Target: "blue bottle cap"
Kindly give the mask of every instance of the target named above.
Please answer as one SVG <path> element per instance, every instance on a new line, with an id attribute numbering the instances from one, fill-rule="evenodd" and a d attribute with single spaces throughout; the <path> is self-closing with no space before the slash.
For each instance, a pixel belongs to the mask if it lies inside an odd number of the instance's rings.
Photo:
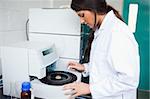
<path id="1" fill-rule="evenodd" d="M 31 87 L 31 86 L 30 82 L 23 82 L 22 85 L 22 91 L 29 91 Z"/>

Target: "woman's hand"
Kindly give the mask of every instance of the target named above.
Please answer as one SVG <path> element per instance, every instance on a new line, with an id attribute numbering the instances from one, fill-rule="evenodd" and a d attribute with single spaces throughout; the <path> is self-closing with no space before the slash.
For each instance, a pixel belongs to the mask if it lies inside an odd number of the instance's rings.
<path id="1" fill-rule="evenodd" d="M 75 82 L 73 83 L 67 84 L 63 86 L 63 90 L 72 90 L 72 92 L 65 93 L 65 95 L 71 95 L 71 98 L 74 98 L 78 96 L 83 95 L 90 94 L 91 93 L 89 88 L 89 84 L 88 84 L 81 82 Z"/>
<path id="2" fill-rule="evenodd" d="M 68 64 L 68 68 L 71 69 L 76 70 L 80 72 L 83 72 L 85 70 L 84 65 L 78 63 L 73 61 L 70 61 Z"/>

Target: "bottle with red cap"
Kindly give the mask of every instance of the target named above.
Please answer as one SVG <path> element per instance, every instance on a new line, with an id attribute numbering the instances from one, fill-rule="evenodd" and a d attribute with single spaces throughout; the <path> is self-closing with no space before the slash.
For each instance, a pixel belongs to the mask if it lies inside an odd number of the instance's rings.
<path id="1" fill-rule="evenodd" d="M 23 81 L 22 86 L 21 90 L 22 88 L 21 95 L 21 99 L 31 99 L 31 89 L 30 91 L 31 86 L 30 82 L 24 82 Z"/>

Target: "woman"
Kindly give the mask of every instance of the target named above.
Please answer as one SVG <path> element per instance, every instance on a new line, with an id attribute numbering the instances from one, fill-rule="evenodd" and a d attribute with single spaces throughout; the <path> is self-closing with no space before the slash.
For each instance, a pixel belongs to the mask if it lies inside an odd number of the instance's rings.
<path id="1" fill-rule="evenodd" d="M 82 72 L 83 76 L 87 76 L 88 75 L 90 76 L 90 80 L 89 84 L 83 83 L 84 82 L 74 83 L 64 85 L 64 90 L 72 89 L 73 90 L 71 94 L 72 97 L 89 94 L 91 93 L 93 99 L 136 99 L 136 91 L 139 81 L 139 60 L 138 45 L 135 39 L 133 34 L 129 29 L 127 25 L 123 22 L 118 12 L 110 6 L 108 5 L 107 4 L 105 0 L 72 0 L 71 7 L 72 9 L 76 11 L 80 18 L 81 22 L 82 23 L 86 24 L 93 29 L 94 33 L 91 34 L 89 42 L 89 47 L 90 51 L 89 56 L 89 62 L 84 64 L 80 64 L 75 62 L 69 62 L 69 68 L 74 69 L 75 69 Z"/>

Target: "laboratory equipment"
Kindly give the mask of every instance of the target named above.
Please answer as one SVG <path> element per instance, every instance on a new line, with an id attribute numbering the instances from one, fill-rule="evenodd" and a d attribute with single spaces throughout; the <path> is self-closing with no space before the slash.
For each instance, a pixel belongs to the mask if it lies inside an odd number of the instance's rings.
<path id="1" fill-rule="evenodd" d="M 51 42 L 55 44 L 56 45 L 56 49 L 59 56 L 59 60 L 57 60 L 56 65 L 56 71 L 68 71 L 67 66 L 69 61 L 75 61 L 79 62 L 79 61 L 81 57 L 81 28 L 80 19 L 76 13 L 76 12 L 71 9 L 47 9 L 37 8 L 33 8 L 29 10 L 29 41 L 40 41 Z M 55 99 L 63 99 L 63 95 L 59 95 L 59 93 L 62 93 L 52 89 L 53 86 L 46 87 L 45 89 L 44 85 L 40 87 L 34 87 L 38 89 L 35 90 L 40 90 L 42 91 L 37 91 L 34 93 L 37 95 L 35 96 L 47 98 L 45 97 L 49 95 L 49 97 L 55 97 Z M 72 73 L 74 74 L 78 77 L 77 81 L 80 81 L 81 75 L 82 74 L 76 73 Z M 59 86 L 55 88 L 61 89 L 62 87 L 63 86 Z"/>
<path id="2" fill-rule="evenodd" d="M 6 46 L 1 47 L 3 74 L 3 81 L 4 83 L 3 94 L 18 97 L 20 97 L 21 87 L 21 83 L 25 81 L 31 81 L 32 88 L 34 96 L 39 98 L 50 99 L 50 97 L 57 99 L 67 99 L 67 95 L 66 97 L 62 89 L 63 85 L 64 84 L 72 82 L 77 81 L 77 82 L 81 80 L 81 75 L 80 73 L 75 71 L 71 71 L 67 69 L 68 63 L 68 61 L 75 61 L 79 62 L 80 58 L 80 42 L 81 38 L 80 31 L 80 20 L 79 18 L 73 10 L 69 9 L 50 9 L 34 8 L 29 10 L 29 41 L 13 44 Z M 56 84 L 57 80 L 63 81 L 67 81 L 68 79 L 68 82 L 63 82 Z M 50 84 L 48 82 L 52 80 L 54 81 Z"/>

